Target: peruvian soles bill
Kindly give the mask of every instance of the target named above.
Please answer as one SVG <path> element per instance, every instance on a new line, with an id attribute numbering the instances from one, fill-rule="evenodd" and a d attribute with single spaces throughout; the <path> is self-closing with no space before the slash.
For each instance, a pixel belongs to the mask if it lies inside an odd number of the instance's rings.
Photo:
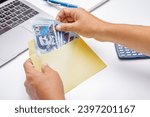
<path id="1" fill-rule="evenodd" d="M 79 36 L 76 34 L 72 32 L 65 32 L 57 31 L 55 27 L 59 24 L 61 23 L 54 20 L 46 20 L 42 19 L 44 20 L 37 22 L 33 25 L 34 35 L 35 35 L 34 37 L 36 48 L 37 55 L 39 55 L 47 53 L 56 49 L 60 49 L 59 48 L 73 40 L 78 38 Z"/>

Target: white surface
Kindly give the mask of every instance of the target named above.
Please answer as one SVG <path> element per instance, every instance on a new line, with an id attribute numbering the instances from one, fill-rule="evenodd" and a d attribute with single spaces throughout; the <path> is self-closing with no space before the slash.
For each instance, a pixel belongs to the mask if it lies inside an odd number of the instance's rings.
<path id="1" fill-rule="evenodd" d="M 120 61 L 117 57 L 113 43 L 104 43 L 98 42 L 94 40 L 86 40 L 90 47 L 104 60 L 108 67 L 103 70 L 92 77 L 68 93 L 66 95 L 66 99 L 137 99 L 150 99 L 150 60 L 146 60 L 124 61 Z M 149 15 L 150 7 L 150 0 L 110 0 L 111 1 L 93 12 L 93 14 L 102 19 L 107 21 L 119 23 L 123 23 L 138 24 L 150 25 L 150 13 Z M 0 99 L 29 99 L 25 91 L 24 85 L 25 75 L 23 69 L 23 64 L 25 60 L 29 57 L 27 51 L 0 69 Z M 58 12 L 56 9 L 49 7 L 40 0 L 27 0 L 33 3 L 37 6 L 40 6 L 43 10 L 48 11 L 48 13 L 55 17 Z"/>
<path id="2" fill-rule="evenodd" d="M 88 11 L 93 11 L 91 10 L 95 9 L 95 7 L 101 6 L 103 3 L 107 2 L 107 0 L 94 0 L 94 3 L 93 0 L 61 0 L 62 2 L 69 3 L 75 5 L 79 6 L 78 7 L 86 9 Z M 60 8 L 62 8 L 61 6 Z M 99 6 L 97 6 L 97 5 L 98 5 Z"/>

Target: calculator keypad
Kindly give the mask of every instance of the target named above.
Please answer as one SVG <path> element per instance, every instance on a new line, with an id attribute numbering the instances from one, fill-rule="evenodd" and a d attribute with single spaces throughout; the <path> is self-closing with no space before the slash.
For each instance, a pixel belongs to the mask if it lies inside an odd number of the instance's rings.
<path id="1" fill-rule="evenodd" d="M 150 58 L 149 56 L 145 56 L 145 55 L 139 52 L 134 51 L 136 50 L 130 49 L 119 44 L 115 44 L 115 49 L 116 47 L 117 54 L 120 59 L 143 59 Z"/>

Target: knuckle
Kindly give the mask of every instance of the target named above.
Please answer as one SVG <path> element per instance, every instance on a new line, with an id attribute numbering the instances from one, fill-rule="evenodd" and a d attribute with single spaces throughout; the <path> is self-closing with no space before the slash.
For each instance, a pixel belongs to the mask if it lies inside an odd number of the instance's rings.
<path id="1" fill-rule="evenodd" d="M 27 79 L 24 83 L 24 86 L 27 87 L 28 86 L 27 83 L 28 85 L 27 81 Z"/>
<path id="2" fill-rule="evenodd" d="M 25 79 L 32 79 L 32 75 L 33 76 L 31 73 L 27 73 L 26 76 L 27 78 Z"/>
<path id="3" fill-rule="evenodd" d="M 44 69 L 45 70 L 50 70 L 49 66 L 48 65 L 44 66 L 43 70 Z"/>
<path id="4" fill-rule="evenodd" d="M 26 75 L 26 79 L 29 79 L 31 76 L 28 72 Z"/>
<path id="5" fill-rule="evenodd" d="M 26 67 L 27 61 L 25 61 L 23 65 L 23 66 L 26 70 Z"/>
<path id="6" fill-rule="evenodd" d="M 25 61 L 23 65 L 25 72 L 29 72 L 30 71 L 29 68 L 29 59 Z"/>
<path id="7" fill-rule="evenodd" d="M 66 8 L 62 8 L 58 14 L 60 15 L 64 14 L 65 11 L 66 13 Z"/>
<path id="8" fill-rule="evenodd" d="M 68 27 L 65 25 L 64 24 L 61 28 L 61 30 L 66 31 L 67 31 Z"/>

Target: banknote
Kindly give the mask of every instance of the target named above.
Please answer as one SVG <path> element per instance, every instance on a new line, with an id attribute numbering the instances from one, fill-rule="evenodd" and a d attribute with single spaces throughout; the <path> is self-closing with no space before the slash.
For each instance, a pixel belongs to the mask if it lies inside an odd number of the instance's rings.
<path id="1" fill-rule="evenodd" d="M 43 21 L 36 22 L 33 26 L 34 35 L 35 35 L 34 37 L 36 49 L 38 55 L 44 54 L 59 48 L 75 39 L 77 39 L 79 36 L 76 34 L 72 32 L 66 32 L 58 31 L 56 30 L 56 26 L 60 24 L 60 22 L 53 20 L 41 20 Z"/>
<path id="2" fill-rule="evenodd" d="M 58 48 L 58 45 L 56 41 L 57 41 L 56 38 L 57 38 L 55 32 L 54 33 L 54 28 L 52 22 L 48 23 L 50 24 L 37 24 L 33 26 L 33 27 L 35 34 L 35 42 L 37 53 L 38 55 L 46 53 Z"/>

